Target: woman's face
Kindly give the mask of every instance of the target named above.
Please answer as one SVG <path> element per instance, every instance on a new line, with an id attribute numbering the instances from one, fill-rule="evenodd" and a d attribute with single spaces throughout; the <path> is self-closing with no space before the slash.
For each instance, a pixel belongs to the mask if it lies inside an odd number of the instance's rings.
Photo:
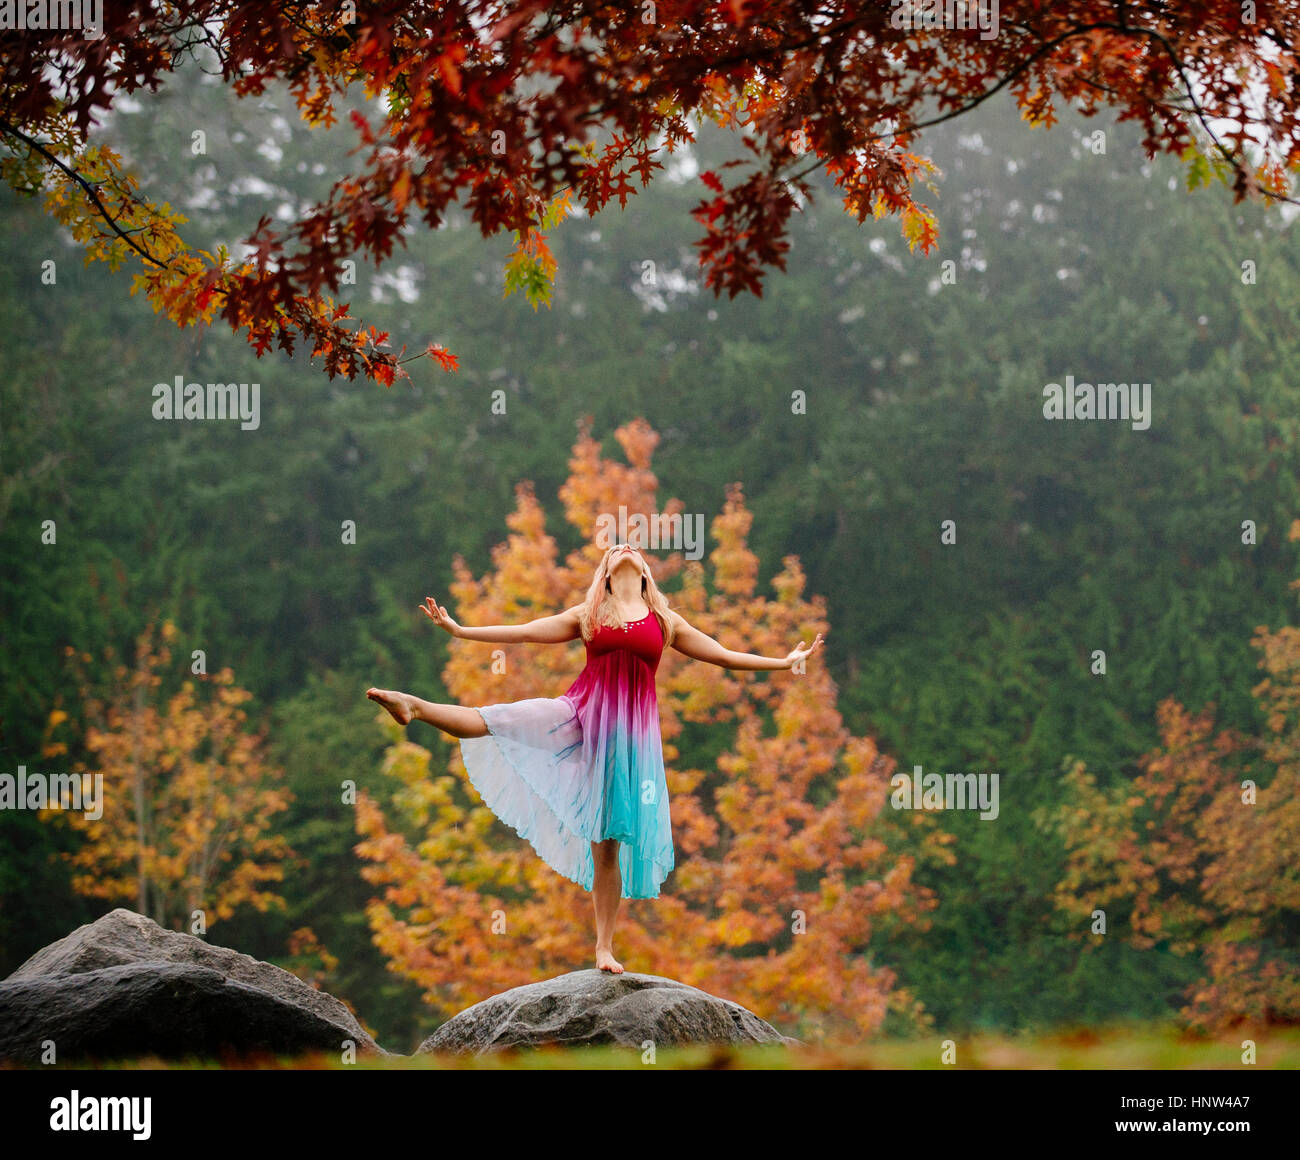
<path id="1" fill-rule="evenodd" d="M 611 576 L 616 574 L 622 569 L 631 568 L 638 574 L 645 574 L 646 566 L 644 559 L 638 550 L 626 544 L 619 544 L 609 549 L 607 571 Z"/>

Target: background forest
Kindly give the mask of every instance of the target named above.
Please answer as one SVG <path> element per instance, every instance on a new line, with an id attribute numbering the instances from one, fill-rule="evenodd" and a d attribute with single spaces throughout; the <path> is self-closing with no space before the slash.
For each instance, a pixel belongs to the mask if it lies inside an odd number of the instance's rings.
<path id="1" fill-rule="evenodd" d="M 499 826 L 474 847 L 439 846 L 438 802 L 412 788 L 438 777 L 455 753 L 430 729 L 403 747 L 363 690 L 407 688 L 433 700 L 491 692 L 416 611 L 425 595 L 517 619 L 567 590 L 563 562 L 586 543 L 573 489 L 585 479 L 590 501 L 615 499 L 641 456 L 636 488 L 676 499 L 710 528 L 703 570 L 680 569 L 669 599 L 694 600 L 730 646 L 776 650 L 787 626 L 770 608 L 795 556 L 809 615 L 825 617 L 820 701 L 843 717 L 816 726 L 848 765 L 875 752 L 899 771 L 998 772 L 1002 810 L 900 818 L 886 804 L 880 762 L 867 785 L 876 804 L 822 851 L 858 848 L 855 825 L 877 842 L 861 888 L 901 863 L 910 868 L 876 922 L 843 932 L 836 952 L 861 963 L 873 1010 L 858 1028 L 905 1032 L 1298 1017 L 1295 577 L 1300 251 L 1284 215 L 1233 203 L 1221 185 L 1188 192 L 1188 170 L 1138 148 L 1139 131 L 1100 119 L 1029 129 L 1007 101 L 926 132 L 922 149 L 938 166 L 936 255 L 914 256 L 891 224 L 849 219 L 829 188 L 797 220 L 785 274 L 772 274 L 761 298 L 717 299 L 700 289 L 688 211 L 700 198 L 699 174 L 736 155 L 720 132 L 671 160 L 625 213 L 570 218 L 548 236 L 559 265 L 552 305 L 535 311 L 520 294 L 502 299 L 509 238 L 486 241 L 463 219 L 413 235 L 392 273 L 359 267 L 352 302 L 411 349 L 447 344 L 461 361 L 446 375 L 424 364 L 390 390 L 326 377 L 304 355 L 256 357 L 222 329 L 181 331 L 130 295 L 128 279 L 84 265 L 39 204 L 4 192 L 0 258 L 0 768 L 59 771 L 112 754 L 111 739 L 155 704 L 152 754 L 178 784 L 224 745 L 227 784 L 261 820 L 208 933 L 211 940 L 281 963 L 351 1003 L 384 1044 L 405 1051 L 476 992 L 485 944 L 463 930 L 436 971 L 414 960 L 409 933 L 423 921 L 418 900 L 371 907 L 386 881 L 418 894 L 387 835 L 408 854 L 427 839 L 434 860 L 521 850 Z M 143 108 L 114 119 L 125 157 L 148 183 L 187 191 L 188 235 L 205 248 L 237 246 L 263 214 L 286 221 L 328 188 L 354 136 L 306 129 L 287 95 L 240 100 L 200 71 L 181 72 Z M 0 813 L 0 978 L 37 949 L 118 904 L 135 905 L 131 873 L 119 899 L 94 889 L 109 879 L 105 853 L 66 819 Z M 804 1034 L 836 976 L 783 995 L 779 1010 L 762 1008 L 717 931 L 672 951 L 700 984 Z M 158 421 L 150 416 L 155 382 L 260 382 L 261 426 Z M 1152 420 L 1146 431 L 1123 422 L 1045 422 L 1042 391 L 1048 382 L 1151 382 Z M 673 738 L 677 769 L 705 771 L 721 787 L 748 761 L 721 760 L 720 728 L 684 717 Z M 745 685 L 755 735 L 780 736 L 780 710 Z M 525 546 L 554 538 L 555 560 L 514 576 Z M 703 825 L 736 804 L 706 797 L 707 777 L 689 815 Z M 581 940 L 553 952 L 552 970 L 585 966 Z M 182 889 L 157 912 L 182 927 L 190 906 Z M 213 679 L 184 691 L 195 649 Z M 1246 780 L 1259 787 L 1255 812 L 1231 808 Z M 363 812 L 339 802 L 350 781 L 362 791 Z M 834 812 L 807 769 L 807 800 Z M 1092 910 L 1103 906 L 1108 933 L 1092 934 Z M 55 520 L 57 543 L 41 544 L 42 521 Z M 341 544 L 343 521 L 356 521 L 355 544 Z"/>

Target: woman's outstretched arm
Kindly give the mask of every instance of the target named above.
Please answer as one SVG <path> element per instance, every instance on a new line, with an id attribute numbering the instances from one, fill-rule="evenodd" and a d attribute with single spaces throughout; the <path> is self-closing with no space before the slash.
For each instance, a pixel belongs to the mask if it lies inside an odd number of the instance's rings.
<path id="1" fill-rule="evenodd" d="M 562 643 L 578 638 L 581 634 L 578 605 L 555 615 L 544 617 L 519 625 L 487 626 L 473 627 L 460 625 L 430 596 L 420 608 L 433 621 L 452 635 L 461 639 L 505 643 Z"/>
<path id="2" fill-rule="evenodd" d="M 817 650 L 823 642 L 823 636 L 819 632 L 811 646 L 805 646 L 803 641 L 784 658 L 772 658 L 750 653 L 741 653 L 726 648 L 712 638 L 692 626 L 678 614 L 673 611 L 674 623 L 673 647 L 689 657 L 734 670 L 767 670 L 788 669 Z"/>

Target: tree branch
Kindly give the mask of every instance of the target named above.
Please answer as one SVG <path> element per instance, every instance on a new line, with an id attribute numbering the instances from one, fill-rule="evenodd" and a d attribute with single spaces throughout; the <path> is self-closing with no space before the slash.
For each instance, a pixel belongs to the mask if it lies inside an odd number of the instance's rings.
<path id="1" fill-rule="evenodd" d="M 70 167 L 43 145 L 22 132 L 7 121 L 0 119 L 0 131 L 19 139 L 78 184 L 85 192 L 91 203 L 117 236 L 149 262 L 164 269 L 169 265 L 157 259 L 131 238 L 110 215 L 95 189 L 85 178 Z"/>

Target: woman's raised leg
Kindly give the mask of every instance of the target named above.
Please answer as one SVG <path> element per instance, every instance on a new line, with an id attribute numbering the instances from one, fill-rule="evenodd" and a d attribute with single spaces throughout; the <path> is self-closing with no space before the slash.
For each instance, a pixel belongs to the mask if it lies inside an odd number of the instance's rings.
<path id="1" fill-rule="evenodd" d="M 623 974 L 624 968 L 614 957 L 612 950 L 612 934 L 621 899 L 622 884 L 618 858 L 620 843 L 616 838 L 591 843 L 594 862 L 593 897 L 597 929 L 596 950 L 597 968 Z"/>
<path id="2" fill-rule="evenodd" d="M 367 697 L 382 705 L 400 724 L 405 725 L 414 720 L 424 721 L 457 738 L 484 737 L 488 731 L 479 712 L 475 709 L 454 705 L 432 703 L 402 692 L 372 688 L 367 691 Z"/>

